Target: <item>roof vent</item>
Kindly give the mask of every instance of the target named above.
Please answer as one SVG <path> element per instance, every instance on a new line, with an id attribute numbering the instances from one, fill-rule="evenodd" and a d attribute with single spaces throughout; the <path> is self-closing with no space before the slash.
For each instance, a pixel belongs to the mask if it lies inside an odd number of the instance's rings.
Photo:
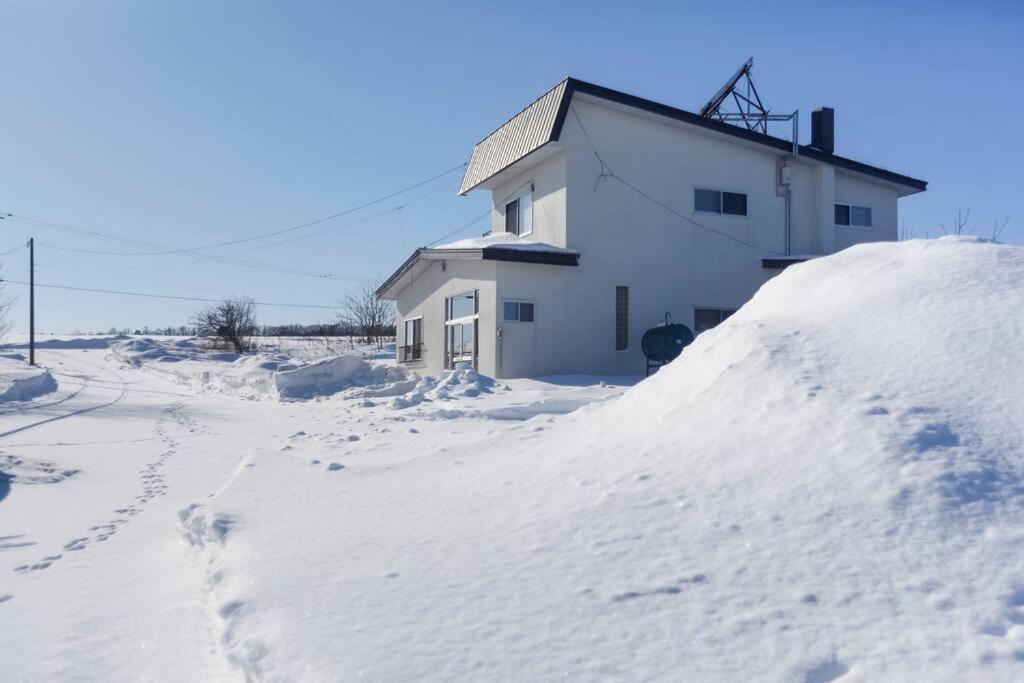
<path id="1" fill-rule="evenodd" d="M 822 151 L 830 154 L 834 153 L 834 109 L 827 107 L 823 107 L 813 111 L 811 120 L 812 138 L 811 145 L 816 148 Z"/>

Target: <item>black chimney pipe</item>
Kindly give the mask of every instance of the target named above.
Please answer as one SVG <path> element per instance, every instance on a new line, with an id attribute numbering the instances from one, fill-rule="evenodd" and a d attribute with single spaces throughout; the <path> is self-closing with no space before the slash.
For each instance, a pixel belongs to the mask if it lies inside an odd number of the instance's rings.
<path id="1" fill-rule="evenodd" d="M 812 139 L 811 146 L 815 147 L 827 153 L 834 153 L 834 109 L 827 107 L 823 107 L 813 111 L 811 118 Z"/>

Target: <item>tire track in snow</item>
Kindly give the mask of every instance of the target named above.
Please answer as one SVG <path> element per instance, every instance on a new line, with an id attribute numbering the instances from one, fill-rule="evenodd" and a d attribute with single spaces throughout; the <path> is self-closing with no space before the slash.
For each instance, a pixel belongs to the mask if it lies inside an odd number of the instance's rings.
<path id="1" fill-rule="evenodd" d="M 129 387 L 121 375 L 109 369 L 77 357 L 76 360 L 109 373 L 113 375 L 120 385 L 120 392 L 117 397 L 104 403 L 73 409 L 66 413 L 50 417 L 18 427 L 0 433 L 0 438 L 5 437 L 61 420 L 93 412 L 101 409 L 110 407 L 122 401 L 129 392 Z M 74 369 L 80 371 L 84 377 L 86 373 L 79 368 L 75 368 L 73 363 L 68 363 Z M 80 395 L 85 388 L 85 386 L 74 395 Z M 67 399 L 54 402 L 54 405 L 62 403 Z M 89 386 L 93 383 L 90 379 Z M 38 406 L 41 408 L 46 406 Z"/>

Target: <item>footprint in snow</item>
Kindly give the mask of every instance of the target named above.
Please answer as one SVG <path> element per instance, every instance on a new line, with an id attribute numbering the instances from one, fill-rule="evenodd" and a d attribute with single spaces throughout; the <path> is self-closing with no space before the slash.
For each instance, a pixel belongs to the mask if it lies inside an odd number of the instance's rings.
<path id="1" fill-rule="evenodd" d="M 345 466 L 341 464 L 336 462 L 331 462 L 333 463 L 328 464 L 326 469 L 329 471 L 336 471 L 344 469 Z"/>

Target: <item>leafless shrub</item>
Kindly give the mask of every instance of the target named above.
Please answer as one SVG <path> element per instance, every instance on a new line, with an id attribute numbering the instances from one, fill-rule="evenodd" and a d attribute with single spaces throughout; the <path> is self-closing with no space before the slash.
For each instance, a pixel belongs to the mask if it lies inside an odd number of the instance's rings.
<path id="1" fill-rule="evenodd" d="M 9 333 L 12 326 L 10 318 L 11 309 L 14 302 L 13 298 L 8 296 L 6 291 L 7 285 L 0 280 L 0 342 L 2 342 L 4 337 Z"/>
<path id="2" fill-rule="evenodd" d="M 192 321 L 198 335 L 212 337 L 222 344 L 234 349 L 238 354 L 253 349 L 253 338 L 257 331 L 257 325 L 254 299 L 245 297 L 229 299 L 208 308 L 196 314 Z"/>

